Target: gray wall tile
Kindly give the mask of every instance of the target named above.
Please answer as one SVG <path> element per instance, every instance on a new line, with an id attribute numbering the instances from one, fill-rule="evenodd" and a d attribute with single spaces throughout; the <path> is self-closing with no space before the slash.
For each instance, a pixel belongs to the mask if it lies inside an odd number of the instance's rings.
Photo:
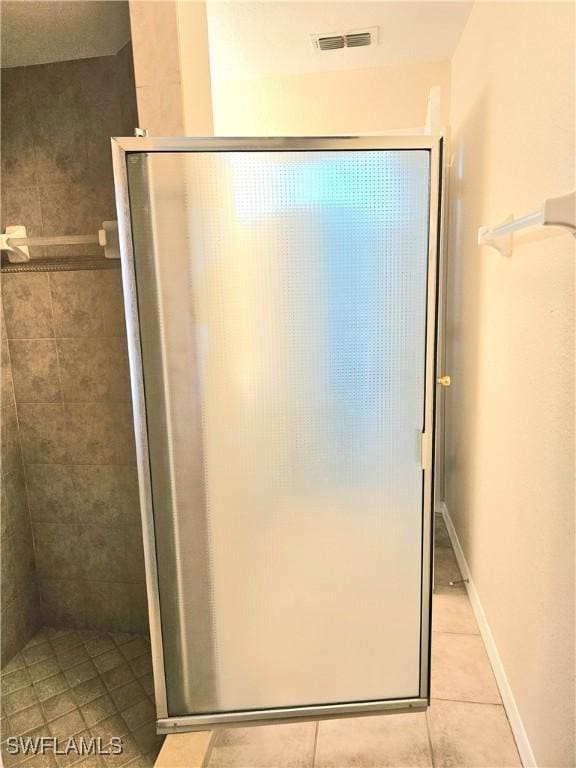
<path id="1" fill-rule="evenodd" d="M 3 405 L 11 405 L 15 403 L 14 396 L 11 366 L 8 343 L 6 339 L 3 339 L 1 343 L 1 368 L 0 391 L 0 403 Z"/>
<path id="2" fill-rule="evenodd" d="M 121 272 L 109 270 L 107 271 L 101 271 L 98 275 L 98 283 L 101 293 L 104 333 L 108 336 L 120 336 L 125 337 L 126 331 L 122 285 Z"/>
<path id="3" fill-rule="evenodd" d="M 16 565 L 16 579 L 19 583 L 20 589 L 24 590 L 29 582 L 35 578 L 35 565 L 34 552 L 31 543 L 30 531 L 26 529 L 14 533 L 11 537 L 10 544 L 10 548 L 14 554 Z"/>
<path id="4" fill-rule="evenodd" d="M 77 496 L 74 492 L 74 487 L 72 477 L 73 466 L 62 464 L 30 464 L 26 466 L 28 501 L 32 520 L 37 522 L 70 523 L 77 521 Z"/>
<path id="5" fill-rule="evenodd" d="M 56 332 L 57 337 L 75 338 L 105 336 L 125 336 L 125 328 L 121 276 L 117 270 L 102 270 L 99 271 L 55 272 L 50 275 Z"/>
<path id="6" fill-rule="evenodd" d="M 78 525 L 37 522 L 33 522 L 33 533 L 36 552 L 36 566 L 39 577 L 42 583 L 45 579 L 77 579 L 82 578 L 84 553 L 79 544 L 79 530 Z"/>
<path id="7" fill-rule="evenodd" d="M 145 592 L 140 584 L 134 585 L 129 590 L 125 584 L 112 582 L 92 582 L 90 586 L 90 601 L 86 610 L 91 625 L 101 624 L 102 628 L 109 627 L 114 631 L 125 631 L 142 633 L 147 632 L 147 610 L 145 602 Z M 141 599 L 144 593 L 144 601 Z"/>
<path id="8" fill-rule="evenodd" d="M 72 469 L 76 498 L 75 505 L 79 522 L 87 523 L 97 521 L 106 526 L 129 524 L 140 527 L 140 511 L 139 507 L 137 473 L 135 466 L 117 465 L 74 465 Z"/>
<path id="9" fill-rule="evenodd" d="M 97 337 L 81 339 L 58 339 L 58 354 L 64 399 L 67 402 L 115 401 L 128 401 L 130 397 L 130 385 L 127 346 L 124 338 Z"/>
<path id="10" fill-rule="evenodd" d="M 2 108 L 2 138 L 3 148 L 1 157 L 2 179 L 2 185 L 6 188 L 11 188 L 15 186 L 30 186 L 36 184 L 36 174 L 33 130 L 30 115 L 25 108 L 10 110 Z M 3 80 L 2 86 L 7 100 L 10 92 L 6 93 L 6 74 L 8 70 L 5 69 L 2 74 Z"/>
<path id="11" fill-rule="evenodd" d="M 85 142 L 83 136 L 83 100 L 78 67 L 75 61 L 54 63 L 33 67 L 35 76 L 33 87 L 34 95 L 34 136 L 36 163 L 36 175 L 39 185 L 54 183 L 77 183 L 82 181 L 86 158 Z"/>
<path id="12" fill-rule="evenodd" d="M 0 662 L 2 666 L 17 653 L 35 632 L 39 623 L 39 603 L 34 568 L 32 536 L 23 467 L 18 424 L 11 383 L 12 376 L 7 341 L 2 341 L 2 396 L 1 423 L 2 463 L 0 523 L 0 536 L 2 547 L 0 590 Z"/>
<path id="13" fill-rule="evenodd" d="M 0 565 L 0 572 L 1 576 L 0 589 L 2 600 L 2 604 L 8 605 L 14 600 L 17 594 L 19 586 L 15 577 L 16 565 L 14 559 L 14 551 L 12 546 L 8 546 L 3 553 L 2 559 Z"/>
<path id="14" fill-rule="evenodd" d="M 0 665 L 3 666 L 14 657 L 36 632 L 40 625 L 41 616 L 38 593 L 32 583 L 10 605 L 2 605 L 0 618 L 1 636 L 1 644 Z"/>
<path id="15" fill-rule="evenodd" d="M 73 464 L 135 464 L 135 451 L 133 431 L 132 411 L 129 403 L 103 402 L 101 403 L 68 403 L 66 407 L 69 417 L 69 438 L 70 444 L 69 455 Z"/>
<path id="16" fill-rule="evenodd" d="M 18 410 L 23 453 L 25 463 L 63 464 L 69 461 L 72 439 L 70 433 L 69 419 L 64 405 L 60 404 L 36 403 L 23 403 L 18 405 Z"/>
<path id="17" fill-rule="evenodd" d="M 47 185 L 66 184 L 70 190 L 70 184 L 77 184 L 82 181 L 86 166 L 86 145 L 84 135 L 84 122 L 75 115 L 72 105 L 66 105 L 59 110 L 55 105 L 43 112 L 42 121 L 36 124 L 35 138 L 36 174 L 41 191 L 45 189 Z M 71 203 L 74 198 L 70 197 Z"/>
<path id="18" fill-rule="evenodd" d="M 79 60 L 77 64 L 85 105 L 92 106 L 118 104 L 123 94 L 130 90 L 118 82 L 119 66 L 118 57 L 108 56 Z M 125 68 L 130 69 L 130 62 L 124 62 Z"/>
<path id="19" fill-rule="evenodd" d="M 88 336 L 93 337 L 104 333 L 104 314 L 99 287 L 98 272 L 84 271 L 76 272 L 56 272 L 50 275 L 56 328 L 58 336 L 75 338 Z"/>
<path id="20" fill-rule="evenodd" d="M 53 339 L 14 339 L 9 342 L 12 374 L 17 403 L 35 403 L 58 402 L 61 398 L 56 343 Z"/>
<path id="21" fill-rule="evenodd" d="M 4 546 L 4 542 L 9 538 L 11 532 L 10 515 L 8 508 L 8 504 L 6 500 L 6 479 L 11 476 L 9 472 L 2 477 L 0 491 L 0 541 Z"/>
<path id="22" fill-rule="evenodd" d="M 7 335 L 9 339 L 26 338 L 46 338 L 54 336 L 51 301 L 49 288 L 48 275 L 41 273 L 15 273 L 2 275 L 2 291 Z"/>
<path id="23" fill-rule="evenodd" d="M 94 523 L 94 525 L 79 525 L 78 549 L 82 554 L 82 576 L 86 581 L 127 582 L 127 571 L 125 533 L 124 528 L 108 528 Z"/>
<path id="24" fill-rule="evenodd" d="M 0 630 L 2 643 L 1 664 L 6 663 L 30 638 L 38 628 L 40 616 L 38 605 L 38 593 L 36 589 L 31 538 L 29 534 L 22 533 L 14 535 L 3 545 L 1 601 L 2 609 Z"/>
<path id="25" fill-rule="evenodd" d="M 79 119 L 83 105 L 81 96 L 80 77 L 80 72 L 77 59 L 63 62 L 57 62 L 23 68 L 26 69 L 31 82 L 27 87 L 30 94 L 33 98 L 33 109 L 41 124 L 44 120 L 45 116 L 55 112 Z"/>
<path id="26" fill-rule="evenodd" d="M 11 471 L 6 473 L 2 478 L 2 518 L 5 519 L 9 527 L 10 534 L 29 534 L 30 530 L 30 523 L 24 475 L 22 468 L 18 465 Z"/>
<path id="27" fill-rule="evenodd" d="M 93 272 L 80 272 L 57 272 L 50 275 L 56 329 L 59 337 L 72 337 L 95 336 L 103 332 L 102 311 Z"/>
<path id="28" fill-rule="evenodd" d="M 21 453 L 18 423 L 15 404 L 6 404 L 0 409 L 1 459 L 2 473 L 8 472 L 21 465 Z"/>
<path id="29" fill-rule="evenodd" d="M 125 535 L 126 539 L 126 555 L 127 577 L 127 581 L 139 582 L 143 581 L 143 577 L 145 572 L 143 543 L 141 526 L 134 526 L 126 529 Z"/>
<path id="30" fill-rule="evenodd" d="M 148 611 L 146 587 L 145 581 L 141 581 L 131 587 L 130 594 L 131 599 L 129 609 L 129 616 L 130 626 L 132 627 L 131 631 L 145 635 L 148 631 Z"/>
<path id="31" fill-rule="evenodd" d="M 76 628 L 92 627 L 88 619 L 88 606 L 91 602 L 91 597 L 84 582 L 77 580 L 68 580 L 44 578 L 40 583 L 40 594 L 42 623 L 51 626 L 62 626 Z"/>
<path id="32" fill-rule="evenodd" d="M 41 605 L 44 622 L 49 624 L 80 628 L 98 629 L 104 631 L 113 631 L 143 633 L 147 633 L 147 611 L 145 590 L 143 584 L 134 585 L 133 589 L 127 589 L 126 583 L 110 582 L 73 581 L 47 579 L 42 583 L 41 596 Z"/>
<path id="33" fill-rule="evenodd" d="M 122 113 L 120 103 L 115 100 L 110 100 L 88 105 L 86 109 L 86 116 L 87 120 L 85 137 L 87 161 L 87 171 L 91 179 L 106 183 L 112 174 L 112 158 L 110 148 L 110 136 L 117 135 L 118 126 L 122 124 Z"/>

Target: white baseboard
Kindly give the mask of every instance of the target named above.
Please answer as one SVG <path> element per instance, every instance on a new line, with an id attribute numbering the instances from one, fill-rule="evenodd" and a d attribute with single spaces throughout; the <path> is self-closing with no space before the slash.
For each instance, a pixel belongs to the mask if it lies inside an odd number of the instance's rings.
<path id="1" fill-rule="evenodd" d="M 498 650 L 471 573 L 447 507 L 444 502 L 439 502 L 435 510 L 442 514 L 454 551 L 456 558 L 464 579 L 468 579 L 466 586 L 471 605 L 481 633 L 500 693 L 524 768 L 536 768 L 537 764 L 509 682 Z"/>

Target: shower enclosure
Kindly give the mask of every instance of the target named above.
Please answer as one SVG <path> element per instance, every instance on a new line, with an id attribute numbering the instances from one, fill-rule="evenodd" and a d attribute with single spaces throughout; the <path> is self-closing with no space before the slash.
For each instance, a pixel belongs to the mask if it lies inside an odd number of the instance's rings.
<path id="1" fill-rule="evenodd" d="M 233 723 L 424 709 L 428 704 L 435 371 L 440 193 L 441 139 L 425 136 L 264 139 L 117 139 L 113 147 L 138 458 L 159 731 L 164 733 Z"/>

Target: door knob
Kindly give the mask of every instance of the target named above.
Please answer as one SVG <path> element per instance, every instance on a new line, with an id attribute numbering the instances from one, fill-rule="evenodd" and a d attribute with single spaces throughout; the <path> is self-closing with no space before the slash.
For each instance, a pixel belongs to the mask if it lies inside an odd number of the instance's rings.
<path id="1" fill-rule="evenodd" d="M 438 384 L 444 387 L 450 387 L 451 383 L 451 377 L 448 375 L 444 375 L 444 376 L 437 378 L 437 384 Z"/>

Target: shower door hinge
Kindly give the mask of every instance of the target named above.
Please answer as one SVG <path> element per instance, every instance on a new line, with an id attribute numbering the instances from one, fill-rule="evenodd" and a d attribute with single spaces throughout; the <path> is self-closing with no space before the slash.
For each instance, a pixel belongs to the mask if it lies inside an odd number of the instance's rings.
<path id="1" fill-rule="evenodd" d="M 428 471 L 430 468 L 430 460 L 431 456 L 429 436 L 427 432 L 421 432 L 421 453 L 420 460 L 421 466 L 424 471 Z"/>

